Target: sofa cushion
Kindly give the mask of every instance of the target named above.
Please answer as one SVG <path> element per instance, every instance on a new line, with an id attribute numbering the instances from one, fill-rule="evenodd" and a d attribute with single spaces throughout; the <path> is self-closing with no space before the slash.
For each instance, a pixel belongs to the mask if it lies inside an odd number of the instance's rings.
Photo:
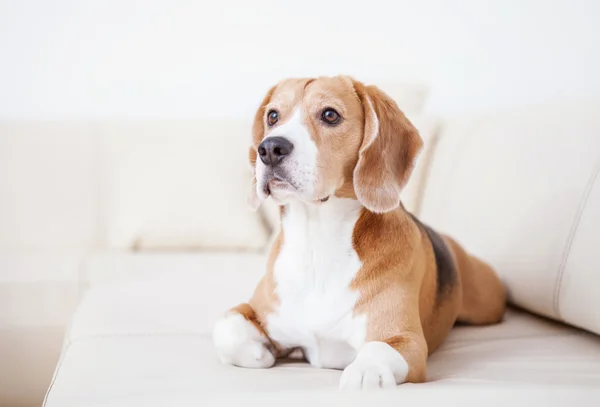
<path id="1" fill-rule="evenodd" d="M 470 251 L 491 263 L 507 284 L 511 302 L 531 311 L 600 333 L 600 298 L 595 291 L 600 284 L 600 262 L 595 255 L 597 244 L 596 232 L 600 224 L 600 120 L 596 119 L 600 102 L 566 103 L 561 104 L 448 121 L 441 132 L 422 201 L 421 218 L 432 226 L 453 236 Z"/>
<path id="2" fill-rule="evenodd" d="M 212 344 L 211 333 L 214 322 L 231 306 L 247 300 L 261 275 L 265 258 L 259 255 L 170 255 L 145 255 L 120 255 L 113 260 L 104 253 L 87 265 L 91 286 L 78 309 L 67 336 L 64 349 L 45 403 L 45 407 L 150 405 L 208 405 L 229 400 L 263 401 L 271 405 L 292 400 L 299 396 L 323 400 L 341 401 L 345 397 L 337 391 L 340 371 L 313 368 L 301 363 L 283 364 L 268 370 L 243 369 L 220 365 Z M 527 389 L 520 400 L 526 405 L 537 396 L 547 398 L 549 393 L 535 393 L 551 385 L 565 387 L 576 399 L 586 392 L 577 393 L 580 386 L 600 386 L 600 339 L 593 335 L 517 311 L 511 311 L 503 324 L 485 327 L 457 327 L 442 347 L 430 359 L 428 383 L 418 387 L 415 400 L 431 400 L 441 393 L 457 402 L 464 393 L 488 390 L 493 384 L 495 398 L 512 396 L 515 404 L 519 389 Z M 401 386 L 403 391 L 388 393 L 379 400 L 382 405 L 396 405 L 407 397 L 404 391 L 411 391 L 411 385 Z M 113 272 L 96 274 L 107 264 L 113 264 Z M 462 391 L 446 393 L 448 385 L 457 386 Z M 598 398 L 600 394 L 597 389 L 591 396 Z"/>
<path id="3" fill-rule="evenodd" d="M 185 122 L 131 122 L 107 123 L 99 129 L 102 146 L 103 185 L 105 196 L 108 246 L 114 248 L 146 250 L 200 250 L 258 250 L 263 248 L 269 234 L 259 215 L 248 207 L 246 199 L 251 180 L 248 158 L 248 148 L 250 140 L 250 122 L 223 119 Z"/>
<path id="4" fill-rule="evenodd" d="M 421 208 L 423 195 L 432 162 L 439 137 L 440 127 L 440 120 L 431 116 L 424 115 L 420 115 L 410 120 L 418 130 L 423 142 L 423 146 L 414 164 L 414 168 L 410 178 L 407 184 L 402 191 L 401 196 L 401 200 L 405 208 L 412 213 L 418 216 Z"/>
<path id="5" fill-rule="evenodd" d="M 98 223 L 100 206 L 97 171 L 97 149 L 89 123 L 50 121 L 15 121 L 0 121 L 0 250 L 12 250 L 85 248 L 99 244 L 101 235 Z"/>

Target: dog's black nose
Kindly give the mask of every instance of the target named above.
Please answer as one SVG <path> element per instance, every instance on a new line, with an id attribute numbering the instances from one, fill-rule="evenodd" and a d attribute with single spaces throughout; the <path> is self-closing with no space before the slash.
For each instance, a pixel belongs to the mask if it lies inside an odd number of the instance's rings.
<path id="1" fill-rule="evenodd" d="M 294 146 L 290 141 L 283 137 L 269 137 L 262 141 L 258 148 L 258 153 L 261 160 L 266 166 L 276 166 L 288 155 L 292 152 Z"/>

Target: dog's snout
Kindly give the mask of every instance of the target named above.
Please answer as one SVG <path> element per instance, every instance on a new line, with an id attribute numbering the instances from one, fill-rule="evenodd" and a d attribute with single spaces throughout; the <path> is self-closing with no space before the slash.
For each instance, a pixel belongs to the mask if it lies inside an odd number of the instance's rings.
<path id="1" fill-rule="evenodd" d="M 262 141 L 258 148 L 258 153 L 261 160 L 266 166 L 276 166 L 288 155 L 292 152 L 294 146 L 290 141 L 283 137 L 269 137 Z"/>

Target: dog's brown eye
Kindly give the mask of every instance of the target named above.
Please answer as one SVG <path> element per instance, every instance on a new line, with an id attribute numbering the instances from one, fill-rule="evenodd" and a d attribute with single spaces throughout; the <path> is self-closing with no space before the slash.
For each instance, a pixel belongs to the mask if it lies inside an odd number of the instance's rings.
<path id="1" fill-rule="evenodd" d="M 329 108 L 327 108 L 322 112 L 321 119 L 328 124 L 333 125 L 338 124 L 341 118 L 338 112 L 333 109 Z"/>
<path id="2" fill-rule="evenodd" d="M 277 123 L 277 122 L 279 118 L 278 112 L 274 110 L 270 110 L 272 111 L 269 111 L 267 117 L 267 121 L 269 126 L 272 126 Z"/>

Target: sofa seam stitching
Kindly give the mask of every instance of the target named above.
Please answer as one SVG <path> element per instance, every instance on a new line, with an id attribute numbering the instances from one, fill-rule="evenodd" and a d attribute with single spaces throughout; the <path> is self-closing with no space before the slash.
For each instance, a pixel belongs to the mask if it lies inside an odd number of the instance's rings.
<path id="1" fill-rule="evenodd" d="M 597 162 L 587 183 L 578 209 L 572 224 L 570 230 L 566 245 L 562 257 L 558 272 L 557 280 L 555 284 L 554 295 L 554 312 L 561 321 L 564 321 L 560 309 L 560 295 L 562 288 L 564 273 L 569 257 L 575 237 L 577 233 L 580 222 L 587 206 L 588 200 L 594 185 L 597 177 L 600 172 L 600 158 Z"/>

